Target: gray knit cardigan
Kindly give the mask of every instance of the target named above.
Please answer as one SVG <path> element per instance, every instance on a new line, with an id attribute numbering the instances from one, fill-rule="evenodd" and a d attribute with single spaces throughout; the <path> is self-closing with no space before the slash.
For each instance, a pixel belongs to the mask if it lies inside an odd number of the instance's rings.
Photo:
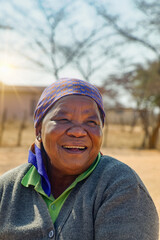
<path id="1" fill-rule="evenodd" d="M 134 171 L 126 165 L 110 157 L 103 156 L 95 169 L 88 178 L 77 184 L 68 197 L 64 204 L 54 225 L 49 214 L 46 204 L 40 194 L 35 191 L 31 185 L 28 189 L 21 185 L 22 178 L 31 166 L 30 164 L 24 164 L 6 173 L 0 177 L 0 240 L 44 240 L 48 239 L 71 240 L 135 240 L 158 240 L 158 216 L 153 202 L 150 196 L 142 182 Z"/>

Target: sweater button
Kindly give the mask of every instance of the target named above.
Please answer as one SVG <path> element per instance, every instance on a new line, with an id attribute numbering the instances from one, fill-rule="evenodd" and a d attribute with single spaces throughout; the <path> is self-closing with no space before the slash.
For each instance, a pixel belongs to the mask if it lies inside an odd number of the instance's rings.
<path id="1" fill-rule="evenodd" d="M 54 232 L 55 231 L 51 230 L 48 235 L 50 237 L 48 238 L 53 238 L 54 234 Z"/>

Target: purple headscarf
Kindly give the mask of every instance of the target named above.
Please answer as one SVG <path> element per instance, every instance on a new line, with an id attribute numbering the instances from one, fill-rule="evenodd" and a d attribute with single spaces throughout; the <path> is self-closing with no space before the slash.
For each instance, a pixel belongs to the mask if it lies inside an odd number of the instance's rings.
<path id="1" fill-rule="evenodd" d="M 74 79 L 62 78 L 49 86 L 44 90 L 40 98 L 35 111 L 34 118 L 34 122 L 35 128 L 36 128 L 46 114 L 56 101 L 65 96 L 74 94 L 87 96 L 92 98 L 97 104 L 99 108 L 100 111 L 103 124 L 104 124 L 104 120 L 105 116 L 103 104 L 102 97 L 99 91 L 96 87 L 89 83 L 85 81 L 77 79 Z"/>
<path id="2" fill-rule="evenodd" d="M 100 111 L 102 121 L 103 125 L 104 123 L 105 114 L 103 104 L 102 97 L 99 91 L 96 87 L 89 83 L 85 81 L 77 79 L 73 79 L 63 78 L 59 80 L 58 80 L 46 88 L 43 92 L 38 102 L 34 115 L 34 124 L 35 128 L 37 128 L 39 124 L 47 113 L 51 108 L 54 104 L 57 101 L 63 97 L 68 95 L 72 95 L 74 94 L 87 96 L 93 99 L 97 104 Z M 47 195 L 50 196 L 51 192 L 51 187 L 50 183 L 45 167 L 42 155 L 42 149 L 43 147 L 36 139 L 29 152 L 28 162 L 33 164 L 36 168 L 41 177 L 41 182 L 42 188 Z"/>

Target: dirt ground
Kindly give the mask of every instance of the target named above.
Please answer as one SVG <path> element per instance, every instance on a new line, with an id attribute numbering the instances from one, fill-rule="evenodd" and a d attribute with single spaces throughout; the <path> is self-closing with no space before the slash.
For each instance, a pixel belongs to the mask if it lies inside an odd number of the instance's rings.
<path id="1" fill-rule="evenodd" d="M 112 149 L 102 148 L 102 153 L 106 155 L 109 155 L 116 158 L 125 163 L 131 167 L 137 172 L 148 189 L 155 204 L 157 208 L 160 217 L 160 151 L 135 150 L 129 149 Z M 27 162 L 28 148 L 29 147 L 3 147 L 1 148 L 0 149 L 0 175 L 12 168 L 17 166 L 23 163 Z"/>

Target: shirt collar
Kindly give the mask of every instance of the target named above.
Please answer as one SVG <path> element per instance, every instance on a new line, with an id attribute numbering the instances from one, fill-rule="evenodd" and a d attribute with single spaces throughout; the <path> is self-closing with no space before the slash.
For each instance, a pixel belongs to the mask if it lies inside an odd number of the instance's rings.
<path id="1" fill-rule="evenodd" d="M 28 171 L 23 178 L 21 182 L 25 187 L 30 187 L 28 186 L 33 185 L 35 188 L 35 190 L 44 195 L 50 196 L 51 195 L 51 191 L 50 194 L 47 194 L 45 190 L 47 189 L 45 188 L 44 190 L 44 185 L 42 185 L 42 181 L 42 177 L 38 171 L 35 165 L 33 163 L 34 167 L 33 165 Z M 75 180 L 66 190 L 71 189 L 75 187 L 77 183 L 83 180 L 89 176 L 94 170 L 98 164 L 100 160 L 101 156 L 101 155 L 100 151 L 97 157 L 90 167 L 84 172 L 78 176 Z M 49 178 L 48 180 L 48 181 L 50 185 Z M 46 180 L 44 179 L 43 179 L 44 182 Z"/>

